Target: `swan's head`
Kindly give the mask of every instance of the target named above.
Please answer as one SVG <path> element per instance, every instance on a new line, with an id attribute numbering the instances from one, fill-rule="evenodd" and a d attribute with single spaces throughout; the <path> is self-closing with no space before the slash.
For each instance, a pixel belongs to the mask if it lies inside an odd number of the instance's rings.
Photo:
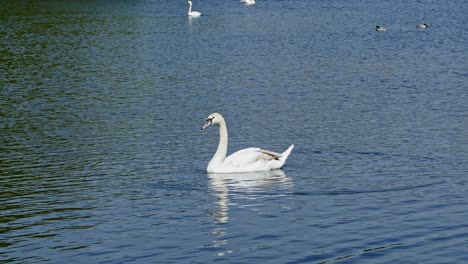
<path id="1" fill-rule="evenodd" d="M 222 115 L 218 113 L 211 113 L 207 118 L 202 128 L 202 130 L 205 129 L 213 124 L 217 124 L 218 125 L 224 120 Z"/>

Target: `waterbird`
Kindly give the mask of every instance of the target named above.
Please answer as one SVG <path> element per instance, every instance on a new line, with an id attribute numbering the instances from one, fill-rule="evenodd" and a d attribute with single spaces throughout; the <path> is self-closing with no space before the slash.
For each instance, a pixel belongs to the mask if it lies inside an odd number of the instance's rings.
<path id="1" fill-rule="evenodd" d="M 188 16 L 193 17 L 197 17 L 201 16 L 201 13 L 197 11 L 192 11 L 192 1 L 189 0 L 188 3 L 189 5 Z"/>
<path id="2" fill-rule="evenodd" d="M 424 29 L 428 28 L 428 25 L 425 23 L 421 24 L 416 25 L 416 28 L 420 29 Z"/>
<path id="3" fill-rule="evenodd" d="M 222 115 L 218 113 L 213 113 L 208 116 L 201 130 L 203 130 L 214 124 L 218 125 L 219 131 L 219 143 L 216 152 L 208 164 L 207 168 L 207 172 L 212 173 L 225 173 L 248 172 L 267 171 L 282 168 L 295 145 L 292 145 L 282 153 L 278 153 L 271 151 L 253 147 L 242 149 L 226 157 L 227 153 L 228 139 L 228 135 L 226 123 Z"/>
<path id="4" fill-rule="evenodd" d="M 247 5 L 251 5 L 255 4 L 255 0 L 241 0 L 241 3 Z"/>
<path id="5" fill-rule="evenodd" d="M 386 28 L 382 26 L 376 26 L 375 29 L 377 31 L 386 31 Z"/>

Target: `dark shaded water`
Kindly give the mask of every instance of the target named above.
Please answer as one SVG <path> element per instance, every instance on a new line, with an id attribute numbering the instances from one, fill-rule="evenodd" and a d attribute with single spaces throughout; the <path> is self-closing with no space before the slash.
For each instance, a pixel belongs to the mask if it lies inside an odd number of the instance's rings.
<path id="1" fill-rule="evenodd" d="M 237 1 L 194 1 L 194 9 L 203 13 L 201 18 L 188 19 L 186 1 L 4 1 L 0 9 L 0 263 L 204 263 L 212 262 L 237 263 L 462 263 L 468 262 L 468 106 L 467 91 L 468 31 L 463 25 L 468 24 L 468 3 L 464 1 L 259 1 L 253 6 L 243 6 Z M 199 131 L 204 119 L 214 111 L 223 113 L 229 125 L 230 152 L 254 145 L 280 152 L 293 144 L 297 145 L 283 171 L 250 174 L 206 175 L 205 168 L 216 148 L 217 130 Z M 387 32 L 374 32 L 376 24 L 387 26 Z M 429 23 L 428 30 L 416 30 L 415 24 Z"/>

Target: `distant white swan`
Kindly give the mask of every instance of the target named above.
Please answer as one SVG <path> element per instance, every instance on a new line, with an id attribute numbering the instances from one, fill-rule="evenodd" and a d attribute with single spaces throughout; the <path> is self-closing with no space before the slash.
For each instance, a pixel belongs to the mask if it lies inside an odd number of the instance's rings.
<path id="1" fill-rule="evenodd" d="M 424 29 L 428 28 L 428 25 L 424 23 L 425 24 L 419 24 L 415 27 L 419 29 Z"/>
<path id="2" fill-rule="evenodd" d="M 188 16 L 194 17 L 198 17 L 201 16 L 201 13 L 197 11 L 192 11 L 192 1 L 189 0 L 188 3 L 189 5 Z"/>
<path id="3" fill-rule="evenodd" d="M 246 172 L 267 171 L 281 168 L 285 163 L 294 146 L 293 144 L 285 151 L 282 153 L 278 153 L 253 147 L 240 150 L 227 157 L 228 135 L 226 123 L 222 115 L 218 113 L 214 113 L 209 115 L 202 128 L 205 129 L 211 125 L 214 124 L 218 125 L 219 129 L 219 143 L 216 152 L 208 164 L 207 168 L 207 172 L 214 173 L 223 173 Z"/>
<path id="4" fill-rule="evenodd" d="M 376 26 L 375 29 L 377 31 L 386 31 L 386 28 L 382 26 Z"/>
<path id="5" fill-rule="evenodd" d="M 255 4 L 255 0 L 241 0 L 241 3 L 247 5 L 251 5 Z"/>

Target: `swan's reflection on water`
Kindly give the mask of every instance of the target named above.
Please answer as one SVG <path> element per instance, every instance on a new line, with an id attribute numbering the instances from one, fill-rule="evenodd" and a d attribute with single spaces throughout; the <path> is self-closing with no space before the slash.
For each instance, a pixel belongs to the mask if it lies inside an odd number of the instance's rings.
<path id="1" fill-rule="evenodd" d="M 209 178 L 210 188 L 216 196 L 216 208 L 213 213 L 215 226 L 210 232 L 216 237 L 211 246 L 215 247 L 227 247 L 228 241 L 225 237 L 228 233 L 229 213 L 229 206 L 237 206 L 241 207 L 250 203 L 252 199 L 258 200 L 261 204 L 261 199 L 266 197 L 286 195 L 292 190 L 293 182 L 282 169 L 260 172 L 242 173 L 217 174 L 213 173 L 208 174 Z M 228 250 L 217 253 L 219 257 L 234 252 L 231 250 Z M 230 203 L 229 199 L 236 199 L 236 203 Z M 243 199 L 246 203 L 242 203 Z"/>

